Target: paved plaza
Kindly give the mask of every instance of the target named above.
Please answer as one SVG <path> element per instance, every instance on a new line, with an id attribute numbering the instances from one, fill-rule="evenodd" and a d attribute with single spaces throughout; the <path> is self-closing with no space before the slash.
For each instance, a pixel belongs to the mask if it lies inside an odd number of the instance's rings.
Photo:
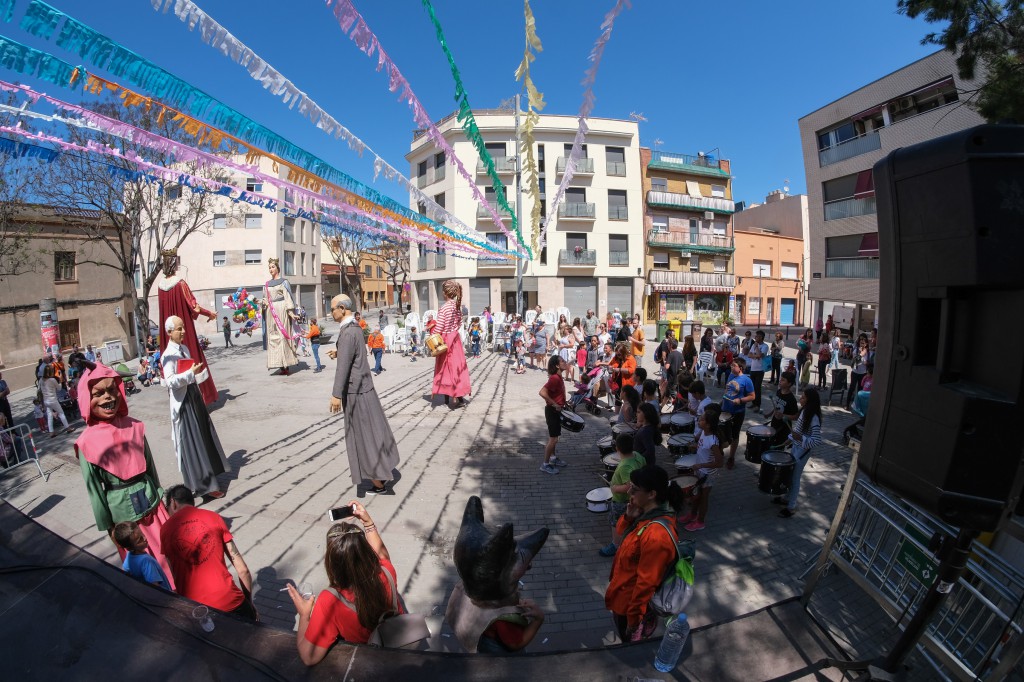
<path id="1" fill-rule="evenodd" d="M 548 616 L 530 651 L 589 648 L 615 641 L 603 598 L 611 562 L 596 552 L 609 541 L 608 516 L 586 511 L 585 493 L 602 485 L 596 440 L 609 433 L 608 418 L 579 412 L 587 422 L 582 433 L 563 433 L 557 453 L 571 464 L 555 477 L 538 470 L 547 437 L 539 391 L 546 377 L 540 368 L 517 376 L 499 353 L 469 360 L 473 389 L 470 405 L 456 410 L 429 402 L 433 360 L 384 355 L 385 370 L 374 382 L 397 439 L 402 459 L 391 494 L 373 497 L 351 482 L 345 451 L 343 417 L 327 412 L 335 365 L 321 352 L 328 369 L 314 374 L 310 357 L 289 376 L 268 376 L 259 336 L 235 348 L 213 347 L 206 353 L 222 397 L 212 414 L 233 471 L 221 477 L 227 497 L 204 504 L 225 517 L 257 584 L 255 600 L 264 622 L 291 630 L 296 614 L 282 587 L 290 580 L 326 587 L 322 562 L 328 509 L 360 497 L 376 521 L 398 572 L 399 584 L 411 610 L 439 617 L 457 577 L 451 554 L 467 497 L 481 495 L 488 523 L 514 522 L 517 534 L 546 525 L 552 533 L 524 580 L 524 596 L 537 600 Z M 801 575 L 821 548 L 853 453 L 840 443 L 840 433 L 855 417 L 841 408 L 825 408 L 823 444 L 805 470 L 800 512 L 787 521 L 756 487 L 756 466 L 744 461 L 742 439 L 734 471 L 722 471 L 715 486 L 706 530 L 687 534 L 697 540 L 697 592 L 687 612 L 694 627 L 728 620 L 801 593 Z M 48 481 L 27 465 L 0 476 L 0 496 L 35 520 L 102 559 L 116 560 L 113 545 L 95 526 L 71 445 L 76 434 L 35 438 Z M 171 442 L 167 391 L 158 385 L 129 397 L 130 414 L 144 421 L 164 487 L 180 482 Z M 16 418 L 30 416 L 32 394 L 24 390 L 12 396 Z M 659 463 L 672 471 L 668 450 L 660 448 Z M 655 368 L 649 352 L 645 365 L 653 375 Z M 764 407 L 774 389 L 766 385 Z"/>

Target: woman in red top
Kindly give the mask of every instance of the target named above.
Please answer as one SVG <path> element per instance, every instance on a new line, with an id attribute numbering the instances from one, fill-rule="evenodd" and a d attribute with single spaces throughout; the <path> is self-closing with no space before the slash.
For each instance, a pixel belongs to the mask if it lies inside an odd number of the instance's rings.
<path id="1" fill-rule="evenodd" d="M 615 531 L 618 547 L 610 574 L 610 582 L 605 595 L 606 606 L 611 612 L 622 642 L 640 641 L 651 636 L 657 624 L 657 616 L 648 606 L 668 567 L 676 558 L 675 538 L 655 520 L 661 519 L 674 529 L 676 515 L 681 510 L 684 499 L 682 491 L 675 482 L 670 483 L 668 474 L 658 466 L 649 465 L 630 473 L 629 499 L 625 514 L 619 519 Z"/>
<path id="2" fill-rule="evenodd" d="M 355 643 L 366 643 L 379 622 L 382 615 L 389 611 L 393 602 L 392 585 L 397 585 L 396 571 L 390 560 L 389 554 L 368 512 L 357 500 L 350 502 L 354 518 L 362 522 L 362 528 L 350 523 L 336 523 L 328 530 L 324 564 L 330 586 L 356 607 L 355 611 L 345 605 L 329 590 L 322 591 L 316 599 L 303 597 L 293 584 L 288 585 L 288 592 L 299 615 L 297 646 L 300 657 L 306 665 L 311 666 L 320 662 L 338 638 Z M 399 611 L 404 612 L 399 599 Z"/>
<path id="3" fill-rule="evenodd" d="M 436 357 L 432 390 L 432 395 L 446 395 L 446 403 L 453 398 L 452 407 L 460 407 L 466 404 L 464 397 L 471 393 L 470 379 L 465 352 L 459 332 L 462 325 L 462 287 L 455 280 L 446 280 L 442 287 L 446 301 L 437 312 L 435 332 L 441 335 L 448 350 L 444 353 Z"/>

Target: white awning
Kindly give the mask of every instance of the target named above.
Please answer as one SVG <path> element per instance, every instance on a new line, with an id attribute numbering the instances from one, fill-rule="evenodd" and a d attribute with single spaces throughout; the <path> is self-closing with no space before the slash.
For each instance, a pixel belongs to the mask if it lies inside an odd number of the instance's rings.
<path id="1" fill-rule="evenodd" d="M 703 196 L 700 190 L 699 183 L 695 181 L 690 180 L 686 180 L 687 194 L 694 197 L 701 197 Z"/>

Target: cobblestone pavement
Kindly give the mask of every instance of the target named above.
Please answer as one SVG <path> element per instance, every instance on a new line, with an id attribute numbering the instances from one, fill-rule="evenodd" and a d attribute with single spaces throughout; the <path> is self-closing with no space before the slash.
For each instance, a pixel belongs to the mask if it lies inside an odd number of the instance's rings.
<path id="1" fill-rule="evenodd" d="M 385 372 L 374 381 L 397 438 L 402 459 L 391 494 L 364 498 L 365 486 L 353 486 L 348 470 L 342 417 L 327 413 L 334 366 L 321 352 L 328 369 L 314 375 L 309 358 L 289 376 L 269 376 L 258 338 L 236 348 L 213 347 L 207 354 L 222 398 L 212 415 L 234 471 L 221 477 L 228 495 L 206 505 L 224 516 L 258 584 L 256 603 L 266 622 L 291 629 L 296 614 L 281 589 L 287 579 L 322 586 L 326 510 L 360 496 L 375 519 L 397 568 L 401 588 L 411 610 L 439 616 L 457 576 L 450 555 L 468 496 L 480 495 L 488 523 L 514 522 L 517 533 L 547 525 L 552 534 L 524 580 L 526 596 L 536 600 L 549 615 L 531 651 L 591 647 L 614 641 L 603 597 L 611 561 L 596 552 L 609 541 L 608 515 L 587 512 L 584 495 L 601 484 L 597 440 L 609 433 L 607 417 L 581 413 L 587 423 L 582 433 L 563 433 L 557 453 L 571 464 L 556 477 L 539 471 L 546 434 L 539 391 L 546 377 L 540 368 L 517 376 L 499 353 L 469 360 L 474 394 L 467 408 L 453 409 L 429 401 L 433 361 L 385 355 Z M 756 486 L 756 466 L 743 461 L 741 441 L 735 470 L 723 471 L 714 488 L 706 531 L 688 534 L 697 540 L 697 593 L 688 611 L 694 627 L 722 621 L 801 593 L 801 577 L 824 540 L 852 454 L 839 441 L 842 429 L 855 418 L 842 408 L 825 408 L 825 442 L 805 469 L 799 513 L 785 520 Z M 114 561 L 114 547 L 94 524 L 71 445 L 75 434 L 51 438 L 35 438 L 50 480 L 44 481 L 27 465 L 0 475 L 0 495 L 47 527 L 101 557 Z M 169 437 L 170 421 L 166 390 L 152 386 L 129 398 L 132 416 L 144 420 L 164 486 L 180 481 Z M 14 394 L 14 412 L 20 418 L 31 417 L 31 392 Z M 663 448 L 657 459 L 671 471 L 669 453 Z M 765 408 L 774 389 L 765 386 Z"/>

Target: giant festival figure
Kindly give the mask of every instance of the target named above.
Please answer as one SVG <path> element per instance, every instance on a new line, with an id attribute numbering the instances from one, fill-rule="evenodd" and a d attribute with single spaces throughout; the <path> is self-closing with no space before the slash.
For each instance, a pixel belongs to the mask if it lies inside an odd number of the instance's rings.
<path id="1" fill-rule="evenodd" d="M 171 317 L 180 317 L 184 322 L 184 337 L 180 344 L 188 349 L 189 355 L 195 362 L 208 367 L 204 352 L 199 344 L 194 322 L 201 314 L 214 321 L 216 314 L 200 306 L 185 280 L 176 274 L 180 263 L 175 249 L 161 251 L 163 262 L 162 268 L 165 277 L 158 285 L 159 320 L 165 320 Z M 219 396 L 211 372 L 208 378 L 198 386 L 204 403 L 208 405 L 214 403 Z M 160 333 L 160 351 L 164 352 L 169 342 L 169 335 L 161 324 Z"/>

